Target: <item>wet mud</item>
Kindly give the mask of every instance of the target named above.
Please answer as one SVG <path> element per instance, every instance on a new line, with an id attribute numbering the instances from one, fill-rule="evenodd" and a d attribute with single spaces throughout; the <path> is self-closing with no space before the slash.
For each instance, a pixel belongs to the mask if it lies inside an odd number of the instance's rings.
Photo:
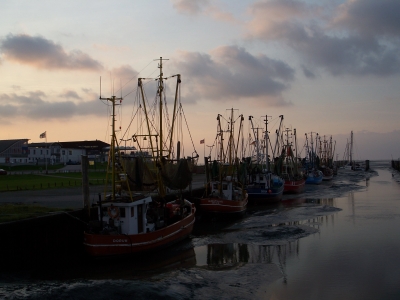
<path id="1" fill-rule="evenodd" d="M 283 201 L 272 205 L 250 206 L 245 216 L 237 220 L 199 219 L 196 223 L 194 232 L 189 240 L 184 241 L 172 249 L 142 257 L 108 261 L 88 261 L 68 266 L 62 265 L 44 270 L 28 270 L 16 274 L 0 272 L 0 298 L 9 299 L 196 299 L 261 299 L 268 286 L 279 279 L 285 281 L 286 274 L 285 267 L 287 259 L 298 255 L 301 239 L 319 232 L 323 218 L 342 210 L 333 206 L 334 199 L 345 196 L 350 192 L 362 191 L 367 185 L 370 178 L 377 175 L 376 171 L 358 172 L 339 170 L 339 174 L 331 181 L 315 186 L 307 186 L 304 193 L 294 196 L 284 196 Z"/>

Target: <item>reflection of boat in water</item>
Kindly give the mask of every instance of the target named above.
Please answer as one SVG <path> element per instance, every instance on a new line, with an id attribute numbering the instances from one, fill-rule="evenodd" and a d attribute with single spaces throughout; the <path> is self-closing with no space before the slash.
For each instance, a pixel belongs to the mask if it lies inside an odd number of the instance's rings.
<path id="1" fill-rule="evenodd" d="M 140 165 L 146 168 L 156 187 L 160 199 L 156 201 L 151 196 L 131 191 L 140 176 L 133 180 L 131 174 L 127 169 L 131 165 L 121 155 L 115 131 L 115 105 L 123 99 L 114 97 L 101 99 L 112 103 L 112 137 L 109 155 L 108 168 L 104 199 L 99 201 L 98 212 L 99 218 L 98 222 L 92 222 L 90 228 L 84 232 L 84 245 L 87 252 L 93 256 L 106 256 L 135 253 L 163 248 L 186 238 L 192 232 L 195 218 L 195 205 L 182 198 L 182 193 L 173 201 L 166 203 L 166 191 L 168 187 L 182 190 L 192 181 L 187 159 L 172 158 L 171 147 L 164 151 L 164 145 L 165 141 L 162 129 L 162 121 L 158 130 L 148 127 L 148 132 L 144 135 L 145 139 L 151 143 L 150 154 L 140 160 Z M 162 65 L 162 59 L 160 57 L 157 98 L 161 104 L 164 96 Z M 166 138 L 173 139 L 173 130 L 164 132 Z M 142 78 L 139 78 L 139 89 L 143 89 Z M 177 94 L 181 75 L 177 75 Z M 174 123 L 176 113 L 174 109 L 172 119 Z M 185 176 L 185 183 L 178 179 Z M 143 106 L 146 107 L 146 102 L 143 98 Z M 160 117 L 163 113 L 160 105 Z M 146 125 L 150 124 L 149 118 Z"/>
<path id="2" fill-rule="evenodd" d="M 245 163 L 239 163 L 237 156 L 237 145 L 235 144 L 234 129 L 233 109 L 231 109 L 228 125 L 228 131 L 223 128 L 221 122 L 222 116 L 218 114 L 217 121 L 218 119 L 217 137 L 219 148 L 219 155 L 218 159 L 213 161 L 211 167 L 206 156 L 205 162 L 207 181 L 207 185 L 204 196 L 198 200 L 199 211 L 204 214 L 227 215 L 241 215 L 245 213 L 248 201 L 248 195 L 243 187 L 244 179 L 240 181 L 241 176 L 240 174 L 244 173 Z M 225 153 L 224 145 L 224 132 L 228 132 L 228 145 Z M 240 137 L 242 126 L 243 116 L 240 115 L 239 135 Z"/>
<path id="3" fill-rule="evenodd" d="M 235 269 L 239 266 L 246 264 L 263 264 L 265 265 L 272 264 L 279 268 L 284 279 L 286 282 L 286 260 L 289 255 L 298 255 L 299 251 L 299 239 L 294 242 L 289 242 L 285 245 L 259 245 L 235 243 L 223 244 L 211 244 L 201 247 L 195 248 L 196 254 L 197 266 L 206 266 L 206 267 L 214 270 L 229 269 Z"/>
<path id="4" fill-rule="evenodd" d="M 141 279 L 163 273 L 178 269 L 182 269 L 191 268 L 196 266 L 196 256 L 193 248 L 185 249 L 175 249 L 172 247 L 163 250 L 162 255 L 155 255 L 152 253 L 139 253 L 126 259 L 126 257 L 114 257 L 111 259 L 103 258 L 100 260 L 94 260 L 82 262 L 78 264 L 66 272 L 62 274 L 63 278 L 72 276 L 72 278 L 98 279 L 111 279 L 120 280 Z"/>

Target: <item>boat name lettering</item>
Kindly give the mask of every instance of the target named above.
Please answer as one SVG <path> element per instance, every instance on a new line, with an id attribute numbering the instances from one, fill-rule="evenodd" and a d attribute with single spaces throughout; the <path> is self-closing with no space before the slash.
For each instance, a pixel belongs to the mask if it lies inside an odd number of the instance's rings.
<path id="1" fill-rule="evenodd" d="M 209 200 L 209 203 L 216 204 L 221 204 L 224 202 L 220 200 Z"/>
<path id="2" fill-rule="evenodd" d="M 113 239 L 113 242 L 116 243 L 125 242 L 125 243 L 129 241 L 126 239 Z"/>

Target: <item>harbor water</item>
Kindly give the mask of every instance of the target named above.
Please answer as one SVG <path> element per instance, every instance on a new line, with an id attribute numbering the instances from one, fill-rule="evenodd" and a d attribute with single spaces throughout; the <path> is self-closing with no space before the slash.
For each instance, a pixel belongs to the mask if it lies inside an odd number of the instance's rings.
<path id="1" fill-rule="evenodd" d="M 226 299 L 400 299 L 400 174 L 390 168 L 390 161 L 371 161 L 369 172 L 340 169 L 334 179 L 315 186 L 307 186 L 304 193 L 294 196 L 284 196 L 283 201 L 272 205 L 250 205 L 245 216 L 237 220 L 198 218 L 191 238 L 165 250 L 133 257 L 116 259 L 101 259 L 77 258 L 76 262 L 50 262 L 46 265 L 6 270 L 0 270 L 0 299 Z"/>

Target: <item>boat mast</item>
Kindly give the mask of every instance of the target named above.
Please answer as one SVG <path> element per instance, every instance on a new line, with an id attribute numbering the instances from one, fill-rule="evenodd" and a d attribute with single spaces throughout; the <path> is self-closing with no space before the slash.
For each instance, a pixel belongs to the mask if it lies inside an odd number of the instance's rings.
<path id="1" fill-rule="evenodd" d="M 233 163 L 232 161 L 233 159 L 234 143 L 234 127 L 233 112 L 233 108 L 231 108 L 231 110 L 230 123 L 229 121 L 230 127 L 229 131 L 230 135 L 229 137 L 228 152 L 228 162 L 231 167 Z"/>
<path id="2" fill-rule="evenodd" d="M 296 129 L 294 129 L 294 133 L 295 143 L 294 148 L 295 146 L 295 156 L 292 150 L 293 156 L 295 169 L 294 172 L 295 175 L 298 175 L 298 165 L 297 156 L 298 158 L 297 151 L 297 138 Z"/>
<path id="3" fill-rule="evenodd" d="M 225 161 L 225 159 L 223 157 L 223 131 L 221 125 L 221 119 L 220 121 L 221 116 L 219 113 L 217 116 L 218 125 L 217 126 L 217 131 L 219 136 L 220 142 L 220 147 L 219 152 L 220 152 L 219 156 L 220 162 L 222 165 Z"/>
<path id="4" fill-rule="evenodd" d="M 351 131 L 351 135 L 350 150 L 350 164 L 352 167 L 353 163 L 353 131 Z"/>
<path id="5" fill-rule="evenodd" d="M 112 191 L 111 198 L 113 202 L 115 200 L 116 190 L 116 174 L 115 170 L 116 158 L 116 144 L 118 148 L 118 142 L 116 137 L 115 128 L 115 121 L 116 123 L 115 115 L 116 117 L 115 110 L 116 102 L 118 101 L 122 102 L 123 98 L 117 98 L 116 96 L 112 96 L 109 98 L 102 98 L 100 95 L 99 99 L 108 101 L 112 103 L 112 111 L 111 115 L 112 119 L 111 126 L 112 127 L 111 140 L 109 155 L 109 165 L 110 163 L 110 155 L 111 157 L 111 179 Z M 107 173 L 107 177 L 108 177 L 108 171 Z M 107 180 L 108 178 L 106 178 L 106 182 Z"/>
<path id="6" fill-rule="evenodd" d="M 270 171 L 269 158 L 269 152 L 268 148 L 269 144 L 268 125 L 268 115 L 265 115 L 265 126 L 266 124 L 265 131 L 265 140 L 266 146 L 265 144 L 266 149 L 265 154 L 266 168 L 267 172 Z"/>
<path id="7" fill-rule="evenodd" d="M 174 106 L 172 118 L 171 132 L 170 137 L 170 142 L 168 155 L 168 159 L 172 158 L 171 157 L 171 153 L 172 153 L 171 149 L 173 149 L 172 145 L 173 139 L 174 126 L 176 118 L 177 103 L 179 90 L 180 85 L 181 81 L 181 76 L 182 75 L 178 74 L 171 77 L 177 77 L 176 91 L 175 92 Z M 177 151 L 177 160 L 179 160 L 180 156 L 180 143 L 178 140 Z"/>
<path id="8" fill-rule="evenodd" d="M 253 118 L 253 116 L 249 116 L 249 120 L 250 120 L 251 127 L 254 137 L 254 142 L 256 146 L 256 152 L 257 164 L 260 164 L 260 159 L 259 142 L 258 129 L 261 129 L 259 128 L 255 128 L 252 120 Z"/>

